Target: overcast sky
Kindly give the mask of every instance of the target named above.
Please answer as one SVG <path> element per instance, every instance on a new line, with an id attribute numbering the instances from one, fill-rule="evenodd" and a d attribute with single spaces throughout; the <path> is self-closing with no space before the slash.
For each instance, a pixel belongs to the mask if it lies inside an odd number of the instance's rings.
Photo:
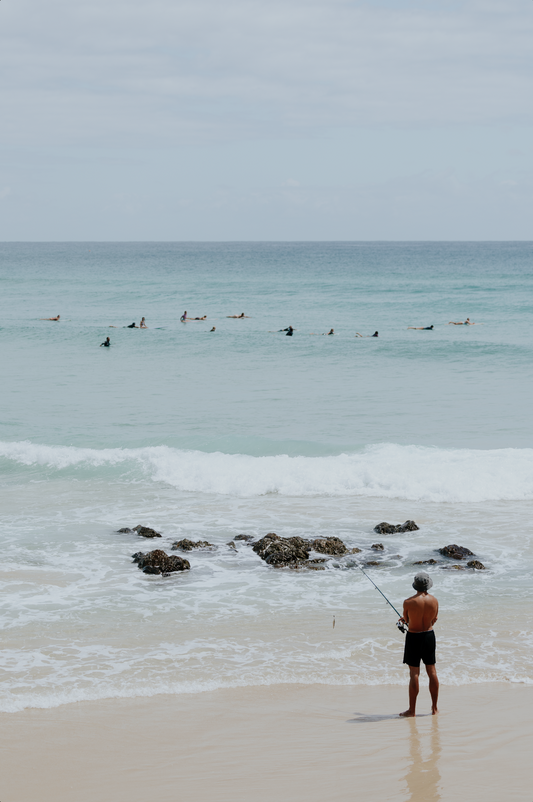
<path id="1" fill-rule="evenodd" d="M 533 2 L 529 0 L 350 0 L 89 0 L 0 0 L 0 240 L 292 240 L 533 239 Z"/>

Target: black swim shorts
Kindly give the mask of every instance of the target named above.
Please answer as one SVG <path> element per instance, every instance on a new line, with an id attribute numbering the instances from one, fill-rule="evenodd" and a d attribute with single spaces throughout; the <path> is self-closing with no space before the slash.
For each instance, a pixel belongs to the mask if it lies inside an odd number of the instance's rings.
<path id="1" fill-rule="evenodd" d="M 421 659 L 425 665 L 435 665 L 436 661 L 436 640 L 434 630 L 419 633 L 407 632 L 406 636 L 403 663 L 413 667 L 420 667 Z"/>

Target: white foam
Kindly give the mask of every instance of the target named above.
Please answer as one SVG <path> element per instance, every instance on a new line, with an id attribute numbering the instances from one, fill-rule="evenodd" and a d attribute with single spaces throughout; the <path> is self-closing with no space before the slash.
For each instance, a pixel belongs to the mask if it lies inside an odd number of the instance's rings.
<path id="1" fill-rule="evenodd" d="M 438 502 L 477 502 L 493 500 L 533 500 L 533 449 L 500 449 L 490 450 L 446 449 L 386 444 L 370 446 L 360 452 L 326 457 L 291 457 L 284 455 L 262 457 L 180 450 L 164 446 L 135 449 L 97 449 L 42 445 L 26 442 L 0 443 L 0 457 L 25 466 L 39 466 L 55 471 L 85 467 L 89 469 L 124 467 L 127 471 L 140 468 L 142 475 L 184 491 L 251 497 L 272 494 L 288 496 L 362 496 Z"/>

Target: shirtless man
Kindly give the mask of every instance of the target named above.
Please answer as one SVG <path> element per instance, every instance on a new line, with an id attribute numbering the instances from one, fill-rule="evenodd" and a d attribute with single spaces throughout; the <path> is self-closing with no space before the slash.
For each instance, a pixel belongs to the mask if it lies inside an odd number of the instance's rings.
<path id="1" fill-rule="evenodd" d="M 470 321 L 470 318 L 467 318 L 463 323 L 463 321 L 457 322 L 451 321 L 447 324 L 449 325 L 478 325 L 475 323 Z"/>
<path id="2" fill-rule="evenodd" d="M 399 714 L 403 717 L 414 717 L 419 687 L 420 661 L 424 662 L 429 680 L 429 687 L 432 703 L 432 715 L 438 712 L 437 705 L 439 686 L 435 663 L 436 659 L 435 655 L 436 643 L 433 627 L 437 620 L 438 614 L 438 600 L 427 592 L 434 584 L 427 573 L 422 571 L 415 575 L 413 584 L 416 594 L 404 601 L 403 610 L 403 617 L 399 620 L 408 625 L 408 631 L 406 637 L 403 662 L 409 666 L 410 673 L 409 694 L 409 709 Z"/>
<path id="3" fill-rule="evenodd" d="M 42 319 L 39 320 L 59 321 L 60 320 L 60 316 L 59 314 L 55 317 L 48 318 Z"/>

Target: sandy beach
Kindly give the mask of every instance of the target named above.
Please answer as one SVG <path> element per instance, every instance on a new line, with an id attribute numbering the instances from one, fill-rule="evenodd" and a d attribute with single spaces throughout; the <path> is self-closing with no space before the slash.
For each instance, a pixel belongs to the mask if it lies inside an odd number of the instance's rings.
<path id="1" fill-rule="evenodd" d="M 531 721 L 533 710 L 533 687 L 498 683 L 441 688 L 441 714 L 429 716 L 429 696 L 424 682 L 417 719 L 402 720 L 396 714 L 406 707 L 407 689 L 395 686 L 358 686 L 286 685 L 229 689 L 205 693 L 80 703 L 44 710 L 31 709 L 15 714 L 0 714 L 1 802 L 125 802 L 190 800 L 315 802 L 360 799 L 420 802 L 527 800 L 531 798 Z"/>

